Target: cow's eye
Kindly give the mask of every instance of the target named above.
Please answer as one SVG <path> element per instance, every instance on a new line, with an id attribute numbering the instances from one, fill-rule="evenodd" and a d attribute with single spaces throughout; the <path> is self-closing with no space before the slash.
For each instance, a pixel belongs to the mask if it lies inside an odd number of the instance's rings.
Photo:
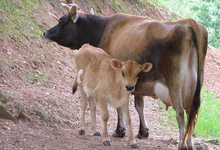
<path id="1" fill-rule="evenodd" d="M 59 25 L 63 24 L 62 23 L 62 19 L 59 20 Z"/>
<path id="2" fill-rule="evenodd" d="M 125 77 L 124 71 L 122 71 L 122 76 Z"/>
<path id="3" fill-rule="evenodd" d="M 140 77 L 140 73 L 138 73 L 136 77 Z"/>

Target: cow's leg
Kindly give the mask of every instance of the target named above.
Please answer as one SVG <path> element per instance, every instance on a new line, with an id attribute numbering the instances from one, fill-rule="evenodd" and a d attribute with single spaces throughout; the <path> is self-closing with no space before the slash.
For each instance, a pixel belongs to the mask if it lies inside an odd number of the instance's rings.
<path id="1" fill-rule="evenodd" d="M 188 150 L 194 150 L 193 144 L 192 135 L 188 135 L 188 138 L 186 142 L 187 144 Z"/>
<path id="2" fill-rule="evenodd" d="M 109 114 L 107 106 L 107 102 L 103 99 L 98 99 L 98 100 L 100 107 L 101 115 L 103 123 L 103 131 L 102 135 L 103 143 L 105 146 L 111 146 L 109 135 L 107 127 L 107 123 L 109 118 Z"/>
<path id="3" fill-rule="evenodd" d="M 121 109 L 117 109 L 118 118 L 118 122 L 117 127 L 114 134 L 113 133 L 113 137 L 121 137 L 121 138 L 125 136 L 125 127 L 124 120 Z"/>
<path id="4" fill-rule="evenodd" d="M 142 138 L 147 138 L 149 135 L 149 129 L 145 118 L 144 111 L 144 100 L 142 96 L 135 96 L 135 107 L 139 115 L 140 121 L 140 125 L 139 132 L 137 136 L 137 137 L 141 139 Z"/>
<path id="5" fill-rule="evenodd" d="M 175 87 L 174 85 L 171 89 L 170 87 L 170 96 L 172 103 L 172 105 L 174 109 L 176 112 L 176 118 L 178 123 L 179 129 L 179 137 L 180 143 L 179 143 L 181 146 L 184 136 L 185 121 L 183 105 L 182 94 L 181 90 L 178 90 L 180 86 L 179 87 L 177 82 Z M 182 147 L 179 147 L 180 150 L 184 150 L 187 149 L 186 146 L 185 142 Z"/>
<path id="6" fill-rule="evenodd" d="M 193 144 L 192 134 L 188 134 L 188 137 L 186 142 L 188 149 L 189 150 L 193 150 L 194 149 Z M 188 112 L 189 114 L 189 107 L 186 112 L 188 114 L 186 115 L 189 116 Z M 194 128 L 193 126 L 192 128 Z M 188 120 L 187 119 L 187 121 L 188 121 Z M 187 118 L 188 118 L 188 117 L 187 117 Z"/>
<path id="7" fill-rule="evenodd" d="M 81 88 L 83 87 L 80 87 L 80 91 L 81 95 L 80 99 L 81 107 L 81 115 L 80 128 L 81 128 L 78 133 L 81 135 L 85 135 L 85 110 L 87 106 L 87 102 L 88 100 L 86 95 L 83 89 Z"/>
<path id="8" fill-rule="evenodd" d="M 137 149 L 139 148 L 136 142 L 135 141 L 134 136 L 132 130 L 131 123 L 131 119 L 129 111 L 129 102 L 128 102 L 122 107 L 122 111 L 123 115 L 125 118 L 126 125 L 128 133 L 128 139 L 130 144 L 132 148 Z"/>
<path id="9" fill-rule="evenodd" d="M 101 136 L 101 135 L 98 131 L 97 133 L 96 126 L 96 107 L 95 103 L 94 98 L 89 98 L 89 105 L 91 116 L 92 120 L 91 118 L 92 124 L 92 129 L 95 137 L 96 136 Z"/>

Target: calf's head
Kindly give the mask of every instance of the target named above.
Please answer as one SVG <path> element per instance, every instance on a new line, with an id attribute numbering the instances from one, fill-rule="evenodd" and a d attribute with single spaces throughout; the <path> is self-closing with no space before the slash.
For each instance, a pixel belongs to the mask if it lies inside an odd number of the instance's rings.
<path id="1" fill-rule="evenodd" d="M 118 60 L 114 59 L 110 61 L 110 63 L 112 68 L 115 69 L 117 75 L 116 76 L 119 80 L 124 88 L 126 90 L 130 92 L 134 91 L 135 90 L 135 86 L 139 77 L 140 73 L 143 72 L 147 72 L 151 70 L 152 66 L 152 64 L 150 63 L 145 63 L 141 65 L 140 65 L 134 61 L 129 60 L 129 61 L 122 62 Z"/>

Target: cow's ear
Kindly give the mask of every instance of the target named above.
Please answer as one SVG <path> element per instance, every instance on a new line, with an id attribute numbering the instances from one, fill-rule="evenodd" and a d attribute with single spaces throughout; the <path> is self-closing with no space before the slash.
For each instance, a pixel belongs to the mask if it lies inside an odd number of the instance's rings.
<path id="1" fill-rule="evenodd" d="M 72 0 L 66 0 L 67 5 L 68 4 L 71 4 L 72 2 Z"/>
<path id="2" fill-rule="evenodd" d="M 122 67 L 122 63 L 118 60 L 114 59 L 110 61 L 111 67 L 114 69 L 120 69 Z"/>
<path id="3" fill-rule="evenodd" d="M 75 24 L 76 23 L 79 17 L 79 15 L 77 11 L 77 5 L 73 4 L 72 4 L 70 9 L 71 17 L 72 15 L 72 20 Z"/>
<path id="4" fill-rule="evenodd" d="M 140 68 L 141 70 L 141 72 L 149 72 L 152 68 L 153 65 L 150 63 L 145 63 L 143 64 L 142 64 Z"/>

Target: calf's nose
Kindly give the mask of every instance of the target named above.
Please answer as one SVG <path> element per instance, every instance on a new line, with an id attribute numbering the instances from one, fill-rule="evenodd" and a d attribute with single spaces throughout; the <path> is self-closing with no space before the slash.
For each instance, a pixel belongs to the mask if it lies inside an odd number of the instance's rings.
<path id="1" fill-rule="evenodd" d="M 126 90 L 128 91 L 132 91 L 134 88 L 134 86 L 126 85 Z"/>

